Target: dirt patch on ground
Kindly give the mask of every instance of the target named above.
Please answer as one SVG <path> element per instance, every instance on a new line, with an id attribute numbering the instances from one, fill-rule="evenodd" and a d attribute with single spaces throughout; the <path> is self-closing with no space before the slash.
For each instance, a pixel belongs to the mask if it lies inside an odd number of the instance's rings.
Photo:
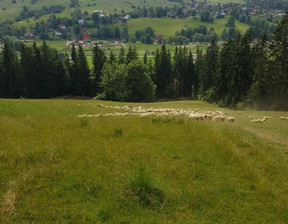
<path id="1" fill-rule="evenodd" d="M 257 130 L 250 128 L 245 128 L 245 130 L 256 135 L 258 137 L 274 143 L 282 144 L 283 145 L 288 146 L 288 141 L 282 140 L 284 139 L 279 138 L 279 136 L 271 134 L 272 133 L 261 132 Z"/>

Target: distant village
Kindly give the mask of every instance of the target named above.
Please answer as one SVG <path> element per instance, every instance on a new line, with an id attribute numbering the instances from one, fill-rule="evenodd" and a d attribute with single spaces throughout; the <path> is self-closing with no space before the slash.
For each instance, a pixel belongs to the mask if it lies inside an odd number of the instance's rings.
<path id="1" fill-rule="evenodd" d="M 150 17 L 161 18 L 165 17 L 172 18 L 190 18 L 192 19 L 204 12 L 209 12 L 209 16 L 212 18 L 224 18 L 225 16 L 237 13 L 243 15 L 251 16 L 256 15 L 261 15 L 266 19 L 271 22 L 275 19 L 284 15 L 284 10 L 280 10 L 272 9 L 267 7 L 261 8 L 258 6 L 246 4 L 234 4 L 230 3 L 226 4 L 214 3 L 191 0 L 191 3 L 182 3 L 182 5 L 178 7 L 169 8 L 165 6 L 145 9 L 146 8 L 136 7 L 127 13 L 122 10 L 121 14 L 109 14 L 102 10 L 95 9 L 91 15 L 86 12 L 78 12 L 76 21 L 71 22 L 69 18 L 61 20 L 52 13 L 46 22 L 42 22 L 42 24 L 36 23 L 36 26 L 28 30 L 24 26 L 13 32 L 12 35 L 21 40 L 33 40 L 37 38 L 44 40 L 54 38 L 60 38 L 68 40 L 66 47 L 69 47 L 73 43 L 77 43 L 80 41 L 88 46 L 91 41 L 91 39 L 102 35 L 105 40 L 105 32 L 108 32 L 107 39 L 113 39 L 117 41 L 127 39 L 128 31 L 124 34 L 120 30 L 116 35 L 109 34 L 109 31 L 105 30 L 100 34 L 93 34 L 90 32 L 91 28 L 97 27 L 97 23 L 105 25 L 115 23 L 120 23 L 124 24 L 130 19 L 142 17 Z M 11 22 L 5 20 L 0 23 L 0 34 L 1 39 L 11 35 L 5 27 L 13 25 Z M 163 37 L 160 35 L 155 34 L 154 39 L 155 42 L 161 42 Z M 22 20 L 17 23 L 22 24 Z M 97 6 L 89 6 L 95 8 Z"/>

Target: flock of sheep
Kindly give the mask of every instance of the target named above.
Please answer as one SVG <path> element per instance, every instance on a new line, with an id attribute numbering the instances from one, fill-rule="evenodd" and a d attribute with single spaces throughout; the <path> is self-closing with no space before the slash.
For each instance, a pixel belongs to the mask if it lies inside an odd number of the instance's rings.
<path id="1" fill-rule="evenodd" d="M 119 107 L 121 106 L 109 106 L 100 104 L 99 107 L 111 109 L 121 110 L 124 112 L 118 112 L 102 114 L 86 115 L 87 114 L 78 115 L 79 118 L 88 117 L 88 118 L 97 117 L 104 116 L 102 117 L 113 116 L 135 116 L 144 117 L 155 116 L 159 117 L 172 116 L 185 116 L 191 119 L 199 121 L 202 120 L 213 120 L 222 122 L 226 121 L 230 123 L 234 123 L 236 121 L 236 117 L 227 117 L 227 112 L 222 110 L 210 111 L 200 112 L 200 109 L 196 108 L 197 109 L 183 109 L 177 108 L 179 109 L 171 108 L 143 108 L 142 106 L 136 107 L 128 106 Z M 252 123 L 263 123 L 273 117 L 267 116 L 262 117 L 264 118 L 259 119 L 255 119 L 254 120 L 252 116 L 248 116 Z M 280 120 L 288 120 L 288 117 L 279 117 Z M 238 113 L 240 115 L 243 113 L 239 110 Z"/>
<path id="2" fill-rule="evenodd" d="M 227 112 L 220 110 L 212 111 L 198 112 L 201 110 L 197 108 L 195 109 L 183 109 L 177 108 L 179 109 L 171 108 L 144 108 L 141 106 L 137 107 L 127 106 L 109 106 L 100 104 L 99 106 L 104 108 L 121 110 L 125 112 L 118 112 L 102 114 L 87 115 L 85 114 L 77 116 L 81 118 L 86 117 L 93 118 L 91 117 L 110 116 L 137 116 L 142 117 L 155 116 L 159 117 L 172 116 L 185 116 L 191 119 L 200 121 L 201 120 L 212 120 L 232 123 L 236 121 L 236 117 L 226 117 Z M 267 116 L 262 117 L 264 118 L 259 119 L 255 119 L 254 120 L 252 116 L 248 116 L 252 123 L 263 123 L 273 117 Z M 288 120 L 288 117 L 279 117 L 280 120 Z M 240 115 L 243 113 L 239 110 L 238 113 Z"/>
<path id="3" fill-rule="evenodd" d="M 222 110 L 212 111 L 199 112 L 199 108 L 193 109 L 183 109 L 177 108 L 179 109 L 171 108 L 144 108 L 140 106 L 139 107 L 125 106 L 122 107 L 118 106 L 108 106 L 100 104 L 99 107 L 107 108 L 111 109 L 115 109 L 125 111 L 123 112 L 118 112 L 102 114 L 88 115 L 85 114 L 77 116 L 81 118 L 86 117 L 87 117 L 112 116 L 137 116 L 142 117 L 155 116 L 159 117 L 172 116 L 185 116 L 191 119 L 200 121 L 201 120 L 211 120 L 220 121 L 224 122 L 225 120 L 228 122 L 232 123 L 236 121 L 236 117 L 226 117 L 227 113 Z"/>

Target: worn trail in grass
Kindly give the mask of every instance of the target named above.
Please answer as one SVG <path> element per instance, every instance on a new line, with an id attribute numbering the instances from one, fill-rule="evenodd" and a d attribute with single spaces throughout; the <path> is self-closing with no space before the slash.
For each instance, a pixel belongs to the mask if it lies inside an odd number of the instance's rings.
<path id="1" fill-rule="evenodd" d="M 112 112 L 104 108 L 97 107 L 99 103 L 114 105 L 126 105 L 114 102 L 59 100 L 0 100 L 0 196 L 1 210 L 0 223 L 162 223 L 288 223 L 288 201 L 287 182 L 288 176 L 287 159 L 285 147 L 260 139 L 241 128 L 255 125 L 245 119 L 247 113 L 260 116 L 265 112 L 251 112 L 245 111 L 239 116 L 236 111 L 225 110 L 228 114 L 238 116 L 235 124 L 221 123 L 213 121 L 196 121 L 183 117 L 170 118 L 166 117 L 116 117 L 78 118 L 78 114 L 90 114 Z M 184 101 L 141 105 L 147 107 L 165 107 L 194 108 L 216 110 L 216 107 L 199 102 Z M 280 121 L 274 120 L 262 127 L 272 133 L 280 135 L 280 130 L 274 130 L 273 125 L 278 126 Z M 276 117 L 285 112 L 268 112 Z M 262 129 L 258 124 L 253 128 Z"/>

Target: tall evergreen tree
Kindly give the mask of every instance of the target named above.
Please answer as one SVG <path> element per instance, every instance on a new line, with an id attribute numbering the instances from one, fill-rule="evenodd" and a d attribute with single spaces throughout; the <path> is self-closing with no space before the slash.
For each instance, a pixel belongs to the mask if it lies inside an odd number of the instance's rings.
<path id="1" fill-rule="evenodd" d="M 173 85 L 174 87 L 173 81 L 172 68 L 170 51 L 166 49 L 166 45 L 162 44 L 160 53 L 157 48 L 157 50 L 155 60 L 155 78 L 156 90 L 156 94 L 158 98 L 167 97 L 172 97 L 174 96 Z"/>
<path id="2" fill-rule="evenodd" d="M 124 64 L 125 62 L 125 50 L 122 45 L 120 51 L 118 58 L 118 63 L 120 64 Z"/>
<path id="3" fill-rule="evenodd" d="M 22 42 L 20 52 L 20 67 L 23 78 L 23 84 L 25 97 L 30 98 L 38 98 L 37 92 L 36 87 L 37 89 L 38 84 L 35 79 L 34 74 L 35 74 L 33 70 L 34 63 L 34 59 L 30 48 L 29 48 L 25 45 Z"/>
<path id="4" fill-rule="evenodd" d="M 220 66 L 219 79 L 217 85 L 218 86 L 217 90 L 217 94 L 218 100 L 221 100 L 221 105 L 223 106 L 227 106 L 231 105 L 233 92 L 231 92 L 231 78 L 233 77 L 236 70 L 236 53 L 235 49 L 237 49 L 238 45 L 236 41 L 231 39 L 229 39 L 229 41 L 223 44 L 223 46 L 220 53 Z"/>
<path id="5" fill-rule="evenodd" d="M 89 96 L 90 94 L 90 72 L 85 54 L 82 46 L 80 45 L 79 44 L 78 53 L 78 70 L 80 86 L 81 90 L 80 91 L 80 95 L 83 96 Z M 103 67 L 103 65 L 100 71 L 100 72 L 100 74 Z"/>
<path id="6" fill-rule="evenodd" d="M 199 47 L 197 47 L 196 54 L 197 55 L 195 61 L 195 75 L 194 88 L 193 93 L 194 97 L 198 97 L 200 92 L 202 92 L 200 88 L 200 77 L 202 77 L 204 72 L 204 58 L 202 50 L 199 49 Z"/>
<path id="7" fill-rule="evenodd" d="M 51 50 L 45 41 L 44 41 L 41 47 L 41 55 L 43 59 L 42 66 L 43 71 L 42 72 L 42 78 L 41 80 L 43 84 L 42 89 L 44 98 L 49 98 L 53 96 L 53 82 L 54 82 L 53 78 L 54 78 L 52 73 L 51 71 L 53 67 L 53 63 L 51 54 L 52 54 Z"/>
<path id="8" fill-rule="evenodd" d="M 2 71 L 0 74 L 1 75 L 0 80 L 0 97 L 7 98 L 14 98 L 19 96 L 20 92 L 19 85 L 18 81 L 21 79 L 17 76 L 21 73 L 19 73 L 19 62 L 17 56 L 12 49 L 10 44 L 6 41 L 5 40 L 2 55 L 1 65 Z"/>
<path id="9" fill-rule="evenodd" d="M 101 72 L 106 61 L 106 57 L 104 51 L 96 44 L 93 50 L 93 56 L 92 60 L 93 64 L 93 68 L 92 85 L 92 93 L 93 95 L 97 95 L 100 91 L 100 84 Z"/>
<path id="10" fill-rule="evenodd" d="M 215 40 L 216 39 L 212 39 L 211 44 L 206 50 L 205 59 L 204 71 L 200 77 L 201 84 L 201 89 L 202 93 L 201 93 L 207 100 L 211 102 L 215 102 L 216 100 L 216 85 L 218 77 L 219 71 L 219 48 Z"/>
<path id="11" fill-rule="evenodd" d="M 236 56 L 236 64 L 237 66 L 231 81 L 231 94 L 233 95 L 233 99 L 231 103 L 235 105 L 239 102 L 244 100 L 252 83 L 253 71 L 253 59 L 251 53 L 251 46 L 250 46 L 252 39 L 251 40 L 251 35 L 250 33 L 246 33 L 243 38 L 239 37 L 237 41 L 238 45 L 235 50 L 237 55 Z"/>
<path id="12" fill-rule="evenodd" d="M 269 90 L 271 90 L 270 85 L 270 79 L 268 71 L 269 58 L 267 45 L 267 36 L 265 31 L 260 41 L 259 39 L 256 44 L 253 48 L 253 50 L 252 54 L 254 58 L 255 67 L 254 69 L 253 82 L 250 89 L 250 95 L 249 93 L 250 101 L 255 104 L 258 108 L 262 103 L 268 95 L 269 93 L 272 94 Z"/>
<path id="13" fill-rule="evenodd" d="M 189 50 L 188 58 L 187 59 L 185 71 L 183 79 L 184 84 L 183 89 L 183 96 L 186 97 L 192 97 L 192 87 L 194 86 L 195 80 L 195 73 L 194 68 L 193 55 L 191 50 Z"/>
<path id="14" fill-rule="evenodd" d="M 33 79 L 35 83 L 35 87 L 34 85 L 36 96 L 38 98 L 42 98 L 43 96 L 43 87 L 45 84 L 43 80 L 43 72 L 42 74 L 43 68 L 43 60 L 42 58 L 40 49 L 37 46 L 35 42 L 34 43 L 32 48 L 33 64 L 34 62 L 32 73 L 33 71 Z"/>
<path id="15" fill-rule="evenodd" d="M 287 9 L 284 16 L 278 25 L 274 30 L 272 43 L 270 48 L 271 50 L 271 54 L 273 62 L 271 66 L 272 71 L 270 71 L 273 75 L 271 81 L 273 82 L 273 86 L 275 91 L 275 97 L 279 98 L 277 99 L 279 103 L 278 108 L 283 107 L 281 108 L 287 109 L 288 101 L 288 11 Z"/>
<path id="16" fill-rule="evenodd" d="M 79 72 L 78 68 L 79 60 L 74 44 L 72 45 L 71 58 L 71 63 L 69 69 L 69 80 L 70 94 L 75 95 L 79 95 L 81 94 L 80 88 L 81 90 L 80 83 L 80 79 Z"/>
<path id="17" fill-rule="evenodd" d="M 137 60 L 137 54 L 135 46 L 133 49 L 131 45 L 130 44 L 128 51 L 126 55 L 126 60 L 125 60 L 127 65 L 133 61 L 133 60 Z"/>
<path id="18" fill-rule="evenodd" d="M 112 50 L 110 52 L 109 59 L 109 63 L 112 64 L 116 62 L 116 58 Z"/>

